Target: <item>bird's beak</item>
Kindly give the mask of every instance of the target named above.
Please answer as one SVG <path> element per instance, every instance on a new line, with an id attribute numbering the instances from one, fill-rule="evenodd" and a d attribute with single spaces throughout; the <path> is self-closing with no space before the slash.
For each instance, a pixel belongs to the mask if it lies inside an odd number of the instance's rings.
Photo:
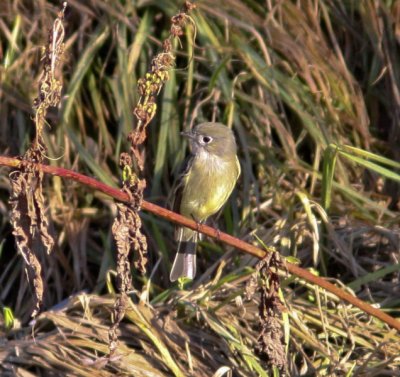
<path id="1" fill-rule="evenodd" d="M 192 139 L 196 136 L 191 132 L 193 131 L 184 131 L 180 133 L 182 136 Z"/>

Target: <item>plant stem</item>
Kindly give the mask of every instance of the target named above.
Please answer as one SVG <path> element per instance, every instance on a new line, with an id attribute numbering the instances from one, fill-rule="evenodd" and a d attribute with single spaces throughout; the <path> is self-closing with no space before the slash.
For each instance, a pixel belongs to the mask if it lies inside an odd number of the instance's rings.
<path id="1" fill-rule="evenodd" d="M 246 253 L 261 259 L 265 257 L 267 252 L 272 252 L 274 249 L 263 250 L 228 234 L 222 232 L 206 225 L 199 224 L 190 219 L 154 204 L 143 200 L 141 207 L 145 210 L 180 225 L 190 228 L 238 249 Z M 288 272 L 308 282 L 319 286 L 330 292 L 339 298 L 357 307 L 363 311 L 379 319 L 400 332 L 400 321 L 354 296 L 342 289 L 337 287 L 323 278 L 319 277 L 300 267 L 287 261 L 285 265 Z M 81 183 L 85 186 L 104 193 L 121 202 L 129 202 L 129 196 L 120 190 L 109 186 L 95 179 L 67 169 L 41 164 L 36 164 L 29 162 L 29 164 L 43 171 L 44 173 L 76 181 Z M 6 166 L 14 168 L 18 168 L 27 162 L 14 158 L 0 156 L 0 166 Z"/>

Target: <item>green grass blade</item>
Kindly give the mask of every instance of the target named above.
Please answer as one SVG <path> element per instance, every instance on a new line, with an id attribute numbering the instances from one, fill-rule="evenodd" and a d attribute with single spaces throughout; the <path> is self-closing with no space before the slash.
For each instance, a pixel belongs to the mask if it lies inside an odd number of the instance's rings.
<path id="1" fill-rule="evenodd" d="M 109 29 L 107 26 L 102 28 L 98 28 L 93 34 L 88 44 L 86 49 L 82 54 L 80 59 L 75 68 L 74 73 L 69 83 L 67 90 L 66 99 L 67 97 L 63 111 L 63 121 L 67 124 L 69 124 L 72 108 L 73 107 L 76 95 L 80 88 L 83 79 L 91 66 L 93 60 L 96 56 L 97 51 L 99 50 L 109 36 Z"/>
<path id="2" fill-rule="evenodd" d="M 350 154 L 346 152 L 340 151 L 340 155 L 347 158 L 347 159 L 367 168 L 372 170 L 381 175 L 387 178 L 391 179 L 395 181 L 400 182 L 400 174 L 398 174 L 390 170 L 372 162 L 356 156 Z"/>
<path id="3" fill-rule="evenodd" d="M 176 75 L 174 69 L 169 72 L 170 77 L 164 88 L 163 99 L 162 103 L 160 125 L 156 132 L 158 136 L 157 148 L 155 161 L 154 174 L 152 182 L 152 195 L 159 195 L 161 192 L 161 185 L 163 174 L 167 171 L 168 161 L 167 157 L 168 149 L 168 139 L 170 130 L 174 128 L 177 129 L 176 122 L 177 124 L 176 99 Z"/>
<path id="4" fill-rule="evenodd" d="M 397 169 L 400 169 L 400 163 L 396 161 L 392 160 L 381 155 L 364 150 L 363 149 L 347 145 L 344 145 L 339 147 L 340 150 L 344 152 L 348 152 L 350 154 L 355 154 L 363 158 L 372 160 L 382 164 L 390 166 Z"/>
<path id="5" fill-rule="evenodd" d="M 347 286 L 355 291 L 358 291 L 361 287 L 361 286 L 369 283 L 374 282 L 384 277 L 389 274 L 394 273 L 400 270 L 400 263 L 390 265 L 373 272 L 365 275 L 355 280 L 347 285 Z"/>
<path id="6" fill-rule="evenodd" d="M 325 211 L 328 212 L 331 204 L 332 196 L 332 191 L 333 183 L 335 168 L 337 157 L 338 150 L 336 146 L 331 144 L 324 150 L 323 161 L 322 189 L 322 205 Z"/>

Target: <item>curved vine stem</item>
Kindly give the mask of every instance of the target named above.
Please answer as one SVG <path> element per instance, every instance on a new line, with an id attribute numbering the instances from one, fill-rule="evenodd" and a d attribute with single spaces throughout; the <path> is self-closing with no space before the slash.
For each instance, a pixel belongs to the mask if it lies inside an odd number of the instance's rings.
<path id="1" fill-rule="evenodd" d="M 230 235 L 219 231 L 209 226 L 199 224 L 190 219 L 154 204 L 143 200 L 141 207 L 142 209 L 173 222 L 200 232 L 210 237 L 217 239 L 222 242 L 261 259 L 264 258 L 269 250 L 265 251 L 257 247 Z M 324 278 L 319 277 L 300 267 L 287 261 L 285 265 L 288 272 L 308 282 L 319 286 L 330 292 L 339 298 L 386 323 L 391 327 L 400 331 L 400 321 L 380 310 L 354 296 L 329 282 Z M 30 163 L 45 173 L 79 182 L 86 186 L 103 193 L 121 202 L 129 202 L 130 199 L 128 195 L 120 190 L 109 186 L 92 178 L 64 168 L 55 167 L 47 165 Z M 0 166 L 7 166 L 13 168 L 19 168 L 24 162 L 16 158 L 0 156 Z"/>

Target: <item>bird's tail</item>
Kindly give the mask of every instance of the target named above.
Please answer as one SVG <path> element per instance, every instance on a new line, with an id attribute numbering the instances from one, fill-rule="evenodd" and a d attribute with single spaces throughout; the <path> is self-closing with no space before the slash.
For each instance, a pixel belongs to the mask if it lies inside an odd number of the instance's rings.
<path id="1" fill-rule="evenodd" d="M 186 277 L 192 279 L 194 279 L 196 272 L 196 248 L 199 237 L 199 234 L 196 232 L 186 228 L 179 228 L 177 237 L 179 242 L 177 251 L 170 275 L 170 279 L 173 283 L 176 280 L 181 277 Z"/>

